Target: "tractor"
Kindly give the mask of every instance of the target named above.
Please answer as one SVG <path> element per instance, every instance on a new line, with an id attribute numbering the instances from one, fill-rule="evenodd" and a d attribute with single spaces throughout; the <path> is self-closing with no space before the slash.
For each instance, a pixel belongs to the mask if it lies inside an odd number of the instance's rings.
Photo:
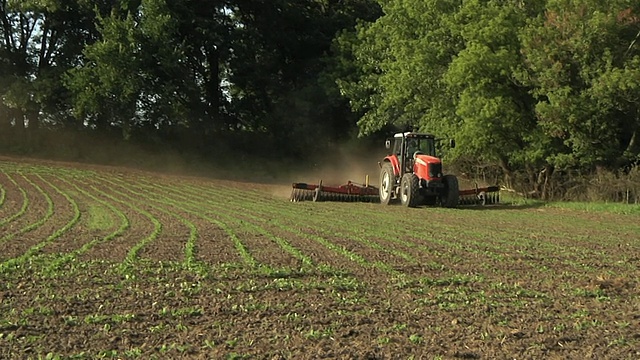
<path id="1" fill-rule="evenodd" d="M 456 176 L 443 174 L 441 159 L 437 157 L 436 150 L 437 139 L 430 134 L 411 132 L 395 133 L 393 147 L 389 138 L 386 142 L 386 147 L 391 153 L 378 163 L 380 167 L 380 178 L 379 195 L 381 204 L 386 205 L 399 201 L 403 206 L 414 207 L 421 205 L 434 205 L 439 204 L 444 207 L 453 208 L 458 206 L 460 195 L 459 185 Z M 450 139 L 450 147 L 455 147 L 455 141 Z"/>
<path id="2" fill-rule="evenodd" d="M 390 150 L 389 155 L 377 164 L 381 167 L 379 189 L 369 184 L 369 176 L 365 175 L 365 182 L 361 184 L 350 181 L 341 186 L 324 185 L 321 179 L 317 184 L 297 182 L 292 184 L 292 191 L 290 199 L 292 202 L 309 201 L 344 201 L 379 202 L 386 205 L 399 201 L 403 206 L 416 207 L 420 205 L 439 205 L 449 208 L 454 208 L 460 205 L 478 205 L 499 204 L 500 188 L 495 185 L 491 186 L 479 187 L 477 181 L 474 188 L 460 189 L 457 177 L 453 175 L 443 175 L 442 163 L 436 152 L 436 145 L 441 141 L 430 134 L 411 132 L 395 133 L 393 147 L 390 139 L 386 141 L 386 148 Z M 455 140 L 450 140 L 449 144 L 450 148 L 455 148 Z"/>

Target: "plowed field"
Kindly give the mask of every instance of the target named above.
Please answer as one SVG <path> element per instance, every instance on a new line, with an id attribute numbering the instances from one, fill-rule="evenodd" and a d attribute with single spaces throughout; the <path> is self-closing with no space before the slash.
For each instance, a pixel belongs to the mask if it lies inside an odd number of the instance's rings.
<path id="1" fill-rule="evenodd" d="M 309 359 L 314 358 L 368 359 L 640 359 L 640 216 L 601 211 L 590 212 L 550 206 L 503 205 L 481 208 L 408 208 L 367 203 L 289 203 L 286 184 L 277 186 L 155 174 L 130 170 L 0 158 L 0 359 L 197 358 Z"/>

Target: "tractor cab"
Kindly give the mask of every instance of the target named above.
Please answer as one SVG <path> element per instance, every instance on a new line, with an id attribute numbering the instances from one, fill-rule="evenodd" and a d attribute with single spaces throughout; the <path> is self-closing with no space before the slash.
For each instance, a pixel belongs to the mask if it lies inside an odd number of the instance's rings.
<path id="1" fill-rule="evenodd" d="M 432 158 L 436 158 L 435 139 L 433 135 L 412 133 L 399 133 L 394 135 L 394 141 L 393 154 L 397 157 L 399 166 L 402 162 L 403 172 L 413 172 L 416 159 L 420 155 L 426 155 Z"/>
<path id="2" fill-rule="evenodd" d="M 432 135 L 424 134 L 414 134 L 410 133 L 403 137 L 404 134 L 399 133 L 394 136 L 395 143 L 394 141 L 393 153 L 399 156 L 404 153 L 403 146 L 406 142 L 406 156 L 413 156 L 416 152 L 436 157 L 435 144 L 435 140 Z"/>
<path id="3" fill-rule="evenodd" d="M 391 163 L 399 177 L 406 173 L 417 173 L 422 175 L 421 179 L 430 180 L 435 176 L 438 175 L 438 171 L 430 175 L 428 171 L 421 171 L 420 167 L 438 166 L 440 160 L 436 155 L 436 140 L 434 136 L 430 134 L 408 132 L 406 133 L 398 133 L 394 135 L 393 147 L 391 147 L 391 141 L 387 140 L 387 148 L 392 151 L 384 160 Z"/>
<path id="4" fill-rule="evenodd" d="M 421 203 L 434 204 L 439 200 L 445 207 L 455 207 L 458 202 L 458 188 L 457 179 L 451 175 L 444 175 L 441 162 L 436 153 L 436 140 L 433 135 L 424 133 L 406 132 L 395 134 L 393 138 L 393 148 L 390 139 L 386 141 L 386 147 L 392 151 L 380 164 L 381 168 L 380 185 L 380 196 L 382 204 L 388 204 L 399 197 L 403 204 L 413 207 Z M 453 148 L 456 143 L 452 140 L 450 144 Z"/>

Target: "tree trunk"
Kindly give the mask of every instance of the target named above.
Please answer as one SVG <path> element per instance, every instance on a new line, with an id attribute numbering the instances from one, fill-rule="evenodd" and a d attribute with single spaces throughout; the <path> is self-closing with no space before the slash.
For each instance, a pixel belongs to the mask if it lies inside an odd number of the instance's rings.
<path id="1" fill-rule="evenodd" d="M 40 142 L 39 131 L 40 126 L 39 119 L 39 111 L 34 108 L 38 106 L 36 102 L 32 103 L 33 109 L 28 110 L 26 113 L 26 118 L 28 122 L 28 127 L 26 130 L 26 145 L 30 151 L 34 151 L 38 146 Z"/>
<path id="2" fill-rule="evenodd" d="M 8 144 L 10 142 L 12 129 L 9 108 L 0 101 L 0 149 L 5 148 Z"/>
<path id="3" fill-rule="evenodd" d="M 637 157 L 640 153 L 640 146 L 638 136 L 638 129 L 635 129 L 629 142 L 626 149 L 625 148 L 625 153 L 626 157 L 630 158 Z"/>
<path id="4" fill-rule="evenodd" d="M 221 126 L 219 110 L 220 103 L 219 99 L 220 95 L 220 79 L 219 52 L 214 44 L 208 50 L 206 54 L 208 65 L 208 72 L 207 76 L 206 89 L 205 89 L 207 98 L 208 112 L 210 123 L 204 129 L 216 131 Z"/>
<path id="5" fill-rule="evenodd" d="M 539 190 L 541 199 L 546 200 L 550 200 L 549 186 L 550 188 L 550 179 L 553 174 L 554 167 L 548 164 L 544 168 L 539 175 L 538 182 L 540 185 Z"/>
<path id="6" fill-rule="evenodd" d="M 25 115 L 26 115 L 26 119 L 28 123 L 28 128 L 30 132 L 37 132 L 40 127 L 39 116 L 39 110 L 35 109 L 39 106 L 37 103 L 33 102 L 30 104 L 32 108 L 27 111 Z"/>
<path id="7" fill-rule="evenodd" d="M 499 160 L 499 165 L 503 171 L 504 175 L 504 184 L 507 189 L 513 189 L 513 171 L 509 165 L 507 159 L 503 157 L 502 156 Z"/>
<path id="8" fill-rule="evenodd" d="M 8 129 L 11 128 L 11 123 L 10 110 L 4 103 L 0 102 L 0 131 L 3 131 Z"/>
<path id="9" fill-rule="evenodd" d="M 25 116 L 23 111 L 15 108 L 10 108 L 10 120 L 13 124 L 13 132 L 12 130 L 13 135 L 11 140 L 15 145 L 19 145 L 21 147 L 25 144 L 26 138 L 25 120 Z"/>

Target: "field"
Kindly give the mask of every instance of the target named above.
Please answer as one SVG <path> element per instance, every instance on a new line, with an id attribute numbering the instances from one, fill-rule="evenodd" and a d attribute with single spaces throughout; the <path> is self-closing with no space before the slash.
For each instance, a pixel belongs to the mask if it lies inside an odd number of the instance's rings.
<path id="1" fill-rule="evenodd" d="M 166 175 L 116 168 L 107 168 L 0 158 L 0 359 L 190 358 L 273 359 L 342 358 L 347 359 L 638 359 L 640 353 L 640 212 L 623 213 L 530 203 L 459 209 L 386 207 L 368 203 L 289 203 L 287 184 L 274 185 Z"/>

